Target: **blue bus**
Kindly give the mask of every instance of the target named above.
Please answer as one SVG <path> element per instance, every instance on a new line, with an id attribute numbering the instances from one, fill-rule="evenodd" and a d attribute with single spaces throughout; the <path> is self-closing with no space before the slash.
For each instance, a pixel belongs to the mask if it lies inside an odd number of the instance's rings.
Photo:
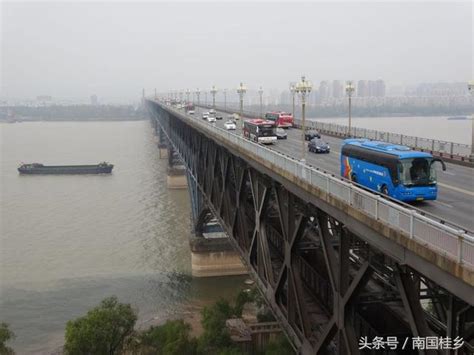
<path id="1" fill-rule="evenodd" d="M 431 154 L 412 150 L 408 147 L 379 141 L 373 141 L 366 139 L 345 139 L 341 151 L 341 175 L 363 186 L 402 201 L 412 201 L 433 200 L 437 199 L 437 189 L 436 172 L 434 162 L 440 162 L 443 170 L 447 170 L 445 164 L 440 158 L 434 158 Z"/>

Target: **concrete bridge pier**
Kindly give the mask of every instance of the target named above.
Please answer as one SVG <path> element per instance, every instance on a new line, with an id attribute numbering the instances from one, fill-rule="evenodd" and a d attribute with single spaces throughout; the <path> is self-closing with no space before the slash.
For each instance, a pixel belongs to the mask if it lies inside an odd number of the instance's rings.
<path id="1" fill-rule="evenodd" d="M 151 120 L 156 123 L 155 124 L 154 126 L 156 134 L 157 134 L 158 140 L 159 158 L 162 159 L 168 159 L 168 149 L 169 143 L 166 137 L 162 128 L 156 122 L 156 120 Z"/>
<path id="2" fill-rule="evenodd" d="M 168 148 L 166 144 L 159 143 L 158 145 L 159 153 L 159 158 L 162 159 L 168 159 Z"/>
<path id="3" fill-rule="evenodd" d="M 194 222 L 194 235 L 190 240 L 192 271 L 193 277 L 208 277 L 219 276 L 242 275 L 247 274 L 248 270 L 241 261 L 239 253 L 234 250 L 227 235 L 224 233 L 222 228 L 212 213 L 207 207 L 202 195 L 191 176 L 188 175 L 189 189 L 191 201 L 192 218 Z"/>
<path id="4" fill-rule="evenodd" d="M 208 277 L 219 276 L 242 275 L 249 273 L 241 261 L 238 253 L 233 249 L 227 236 L 224 235 L 220 237 L 207 238 L 203 237 L 192 237 L 190 241 L 192 270 L 192 275 L 195 277 Z"/>
<path id="5" fill-rule="evenodd" d="M 167 153 L 168 163 L 168 169 L 167 180 L 168 188 L 173 189 L 186 189 L 188 185 L 187 184 L 186 171 L 184 166 L 179 156 L 172 146 L 168 145 Z"/>

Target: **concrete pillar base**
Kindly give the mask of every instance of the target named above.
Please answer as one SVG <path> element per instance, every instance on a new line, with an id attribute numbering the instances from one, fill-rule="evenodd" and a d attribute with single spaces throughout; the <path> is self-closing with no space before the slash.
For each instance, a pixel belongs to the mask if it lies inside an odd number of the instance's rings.
<path id="1" fill-rule="evenodd" d="M 168 174 L 167 179 L 167 185 L 169 189 L 184 189 L 188 188 L 186 175 L 172 175 Z"/>
<path id="2" fill-rule="evenodd" d="M 224 276 L 243 275 L 248 274 L 247 268 L 243 265 L 237 252 L 233 251 L 209 252 L 191 252 L 192 272 L 192 277 L 207 277 Z"/>
<path id="3" fill-rule="evenodd" d="M 234 251 L 227 237 L 221 238 L 212 238 L 208 239 L 203 237 L 195 237 L 190 240 L 192 269 L 192 276 L 197 277 L 205 277 L 226 276 L 243 275 L 248 274 L 248 271 L 242 262 L 238 253 Z"/>
<path id="4" fill-rule="evenodd" d="M 166 146 L 165 147 L 159 146 L 159 158 L 162 159 L 168 159 L 168 150 Z"/>

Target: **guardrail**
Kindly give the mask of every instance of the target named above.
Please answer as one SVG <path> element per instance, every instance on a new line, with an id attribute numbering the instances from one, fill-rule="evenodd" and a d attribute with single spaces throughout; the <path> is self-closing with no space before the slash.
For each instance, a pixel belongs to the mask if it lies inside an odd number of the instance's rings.
<path id="1" fill-rule="evenodd" d="M 353 137 L 360 138 L 365 138 L 383 141 L 390 143 L 405 145 L 416 149 L 440 153 L 440 155 L 457 156 L 469 159 L 471 151 L 471 146 L 466 144 L 437 140 L 406 135 L 357 127 L 352 127 L 351 129 Z M 347 136 L 348 130 L 347 126 L 337 124 L 311 120 L 307 120 L 306 125 L 309 129 L 315 129 L 321 132 L 343 137 Z M 301 124 L 301 120 L 297 119 L 294 121 L 299 125 Z"/>
<path id="2" fill-rule="evenodd" d="M 296 159 L 250 141 L 241 136 L 235 134 L 204 121 L 185 114 L 170 106 L 166 106 L 167 110 L 171 111 L 185 119 L 190 120 L 210 132 L 217 133 L 229 141 L 247 150 L 250 155 L 255 155 L 292 174 L 302 180 L 310 184 L 356 208 L 372 218 L 383 222 L 404 233 L 413 239 L 428 245 L 437 252 L 468 266 L 474 269 L 474 236 L 454 225 L 446 225 L 423 215 L 418 211 L 399 205 L 382 196 L 367 191 L 356 186 L 350 181 L 334 176 L 302 163 Z"/>
<path id="3" fill-rule="evenodd" d="M 369 129 L 357 127 L 351 127 L 352 132 L 351 136 L 357 138 L 365 138 L 383 141 L 390 143 L 405 145 L 415 149 L 432 152 L 436 155 L 453 158 L 452 159 L 470 162 L 469 158 L 471 153 L 471 145 L 452 142 L 425 138 Z M 305 124 L 307 129 L 315 129 L 325 134 L 342 137 L 348 137 L 348 126 L 312 120 L 306 120 Z M 233 106 L 229 106 L 225 111 L 222 107 L 215 107 L 219 110 L 230 113 L 239 112 L 239 109 Z M 260 114 L 252 111 L 243 111 L 244 116 L 249 117 L 260 117 Z M 301 119 L 295 119 L 296 126 L 301 126 Z M 212 106 L 206 105 L 202 105 L 203 107 L 212 108 Z"/>

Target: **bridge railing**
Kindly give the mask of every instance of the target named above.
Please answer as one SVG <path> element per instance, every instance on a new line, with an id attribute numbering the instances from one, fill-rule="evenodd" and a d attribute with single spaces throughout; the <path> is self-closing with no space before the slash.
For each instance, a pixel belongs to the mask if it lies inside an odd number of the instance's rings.
<path id="1" fill-rule="evenodd" d="M 428 245 L 432 249 L 445 256 L 474 268 L 474 236 L 462 228 L 432 219 L 423 215 L 419 211 L 410 209 L 402 205 L 397 204 L 382 196 L 364 190 L 356 186 L 349 181 L 332 175 L 302 163 L 294 158 L 268 148 L 202 120 L 188 115 L 170 106 L 166 106 L 168 110 L 200 126 L 205 130 L 218 134 L 230 142 L 248 151 L 250 155 L 255 155 L 281 169 L 335 197 L 356 208 L 372 218 L 381 221 L 406 234 L 412 239 Z"/>
<path id="2" fill-rule="evenodd" d="M 357 127 L 352 127 L 351 129 L 353 137 L 360 138 L 365 138 L 383 141 L 390 143 L 405 145 L 416 149 L 438 153 L 449 156 L 457 156 L 468 160 L 471 152 L 471 147 L 470 145 L 446 141 L 425 138 L 369 129 Z M 312 120 L 307 120 L 306 125 L 309 129 L 314 129 L 327 134 L 344 137 L 348 136 L 348 126 Z M 300 126 L 301 120 L 295 118 L 295 123 Z"/>
<path id="3" fill-rule="evenodd" d="M 358 127 L 351 127 L 352 137 L 384 141 L 389 143 L 405 145 L 420 150 L 429 151 L 437 155 L 450 157 L 457 160 L 468 161 L 471 153 L 471 145 L 447 141 L 419 137 L 406 135 L 384 131 L 375 130 Z M 311 119 L 307 119 L 305 125 L 307 129 L 313 129 L 329 135 L 344 137 L 348 137 L 348 126 L 333 123 L 318 121 Z M 230 104 L 225 111 L 222 107 L 215 107 L 219 110 L 227 112 L 239 112 L 238 108 Z M 244 110 L 243 113 L 245 117 L 260 117 L 260 113 Z M 295 125 L 301 126 L 301 119 L 295 119 Z M 210 108 L 213 106 L 207 105 L 202 106 Z"/>

